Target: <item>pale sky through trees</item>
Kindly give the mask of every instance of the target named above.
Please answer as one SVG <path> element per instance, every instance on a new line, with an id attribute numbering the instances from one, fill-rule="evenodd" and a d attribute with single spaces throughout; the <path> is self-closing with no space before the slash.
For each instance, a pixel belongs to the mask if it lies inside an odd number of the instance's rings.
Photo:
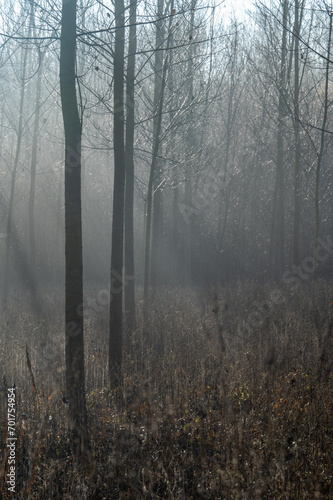
<path id="1" fill-rule="evenodd" d="M 245 9 L 250 9 L 252 5 L 253 2 L 250 0 L 225 0 L 224 4 L 222 4 L 220 8 L 221 8 L 222 14 L 224 10 L 229 16 L 235 13 L 237 17 L 241 18 L 244 14 Z"/>

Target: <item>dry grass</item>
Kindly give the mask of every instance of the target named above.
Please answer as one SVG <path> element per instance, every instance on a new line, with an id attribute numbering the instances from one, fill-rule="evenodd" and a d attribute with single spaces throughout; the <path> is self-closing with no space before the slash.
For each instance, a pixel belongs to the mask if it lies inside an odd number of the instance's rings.
<path id="1" fill-rule="evenodd" d="M 150 342 L 144 345 L 140 335 L 140 300 L 138 313 L 139 329 L 126 339 L 124 350 L 124 384 L 121 392 L 110 395 L 107 388 L 107 313 L 90 314 L 86 322 L 87 401 L 90 426 L 89 430 L 93 460 L 89 467 L 84 467 L 71 456 L 67 427 L 67 407 L 61 400 L 64 384 L 63 359 L 64 355 L 62 303 L 53 298 L 48 307 L 53 316 L 48 322 L 35 319 L 22 299 L 18 295 L 1 319 L 1 375 L 10 386 L 14 380 L 17 387 L 17 499 L 119 499 L 200 499 L 310 499 L 331 497 L 333 493 L 333 382 L 330 372 L 331 342 L 328 334 L 331 317 L 332 286 L 321 282 L 314 294 L 309 288 L 300 289 L 294 296 L 286 291 L 286 298 L 246 339 L 242 332 L 242 323 L 253 309 L 253 302 L 265 301 L 271 289 L 245 283 L 219 290 L 162 290 L 151 305 Z M 6 393 L 1 391 L 0 451 L 1 455 L 1 498 L 7 498 L 4 476 L 6 425 Z M 26 343 L 31 361 L 31 372 L 27 364 Z"/>

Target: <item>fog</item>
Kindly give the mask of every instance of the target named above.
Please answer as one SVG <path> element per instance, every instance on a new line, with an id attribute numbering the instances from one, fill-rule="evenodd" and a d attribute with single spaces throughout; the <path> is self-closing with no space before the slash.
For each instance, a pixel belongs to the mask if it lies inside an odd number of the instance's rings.
<path id="1" fill-rule="evenodd" d="M 245 277 L 267 281 L 274 275 L 274 231 L 280 230 L 273 220 L 276 186 L 278 120 L 283 121 L 283 174 L 284 266 L 293 265 L 292 248 L 294 238 L 295 187 L 294 44 L 292 33 L 287 33 L 288 55 L 286 66 L 283 116 L 279 119 L 279 87 L 281 68 L 282 27 L 272 16 L 267 22 L 264 6 L 257 8 L 247 20 L 224 19 L 220 14 L 213 19 L 212 9 L 203 7 L 196 15 L 192 44 L 188 44 L 189 20 L 185 10 L 177 19 L 164 99 L 161 137 L 158 149 L 158 170 L 154 179 L 154 197 L 162 207 L 158 219 L 158 252 L 157 272 L 160 285 L 186 284 L 182 275 L 186 248 L 190 244 L 191 283 L 227 281 Z M 64 248 L 63 131 L 58 82 L 58 40 L 42 39 L 58 31 L 60 12 L 53 10 L 55 28 L 46 27 L 41 6 L 36 6 L 34 28 L 24 6 L 5 18 L 7 6 L 3 6 L 3 22 L 2 72 L 1 137 L 2 178 L 1 243 L 2 266 L 9 264 L 10 282 L 24 281 L 20 261 L 29 262 L 29 228 L 28 211 L 34 126 L 37 110 L 40 116 L 37 133 L 36 180 L 34 202 L 36 245 L 36 283 L 49 283 L 62 286 L 64 277 Z M 85 283 L 107 284 L 109 276 L 113 186 L 112 63 L 102 49 L 108 42 L 106 35 L 94 46 L 88 35 L 78 38 L 78 82 L 83 120 L 82 155 L 82 200 L 84 268 Z M 328 14 L 315 11 L 317 22 L 311 33 L 311 49 L 301 43 L 299 49 L 300 194 L 301 206 L 299 241 L 300 249 L 299 261 L 313 255 L 315 228 L 315 176 L 325 104 L 325 78 Z M 156 81 L 154 69 L 154 27 L 148 24 L 138 28 L 135 92 L 135 190 L 134 194 L 135 246 L 135 272 L 137 285 L 142 284 L 143 269 L 144 223 L 152 143 L 154 107 L 151 98 Z M 331 213 L 330 130 L 330 113 L 328 109 L 321 162 L 319 194 L 320 212 L 320 234 L 325 238 L 329 233 Z M 79 29 L 86 31 L 105 27 L 108 19 L 102 8 L 89 4 L 77 17 L 85 22 Z M 13 217 L 10 230 L 14 234 L 8 263 L 4 263 L 10 191 L 14 182 Z M 33 28 L 36 32 L 36 41 L 25 41 L 15 36 L 15 27 L 21 22 L 20 35 L 26 37 Z M 42 81 L 41 93 L 36 104 L 36 89 L 39 73 Z M 306 34 L 310 21 L 305 14 L 301 28 Z M 319 273 L 324 275 L 331 269 L 331 265 L 320 266 Z M 191 191 L 190 201 L 185 201 L 185 190 L 188 183 Z M 189 101 L 188 90 L 194 91 Z"/>
<path id="2" fill-rule="evenodd" d="M 248 450 L 266 449 L 265 438 L 241 442 L 244 437 L 265 425 L 258 408 L 273 411 L 274 459 L 292 453 L 311 476 L 312 466 L 296 453 L 297 432 L 306 440 L 291 414 L 309 411 L 315 421 L 321 418 L 313 401 L 319 401 L 326 384 L 331 384 L 333 243 L 332 108 L 332 11 L 327 2 L 275 1 L 206 3 L 199 0 L 184 1 L 128 2 L 75 1 L 29 0 L 0 2 L 0 270 L 2 327 L 0 345 L 4 390 L 15 382 L 22 392 L 20 404 L 31 423 L 31 440 L 38 443 L 37 422 L 50 414 L 60 417 L 48 436 L 67 435 L 59 456 L 73 455 L 82 464 L 82 450 L 104 448 L 97 438 L 97 426 L 102 425 L 113 451 L 110 456 L 124 466 L 123 456 L 132 456 L 126 467 L 144 471 L 145 454 L 136 450 L 149 442 L 148 460 L 158 451 L 166 415 L 173 421 L 168 440 L 177 436 L 171 456 L 181 456 L 176 449 L 186 428 L 193 429 L 191 456 L 196 457 L 194 446 L 200 433 L 202 451 L 213 436 L 231 444 L 224 456 L 229 484 L 227 496 L 222 497 L 222 464 L 217 467 L 218 482 L 201 478 L 206 466 L 198 467 L 189 479 L 178 479 L 176 468 L 155 482 L 143 472 L 138 483 L 127 476 L 131 498 L 170 498 L 195 498 L 204 483 L 212 498 L 240 498 L 241 492 L 250 492 L 248 498 L 305 498 L 306 486 L 294 486 L 290 477 L 294 462 L 283 463 L 284 477 L 280 484 L 274 471 L 261 475 L 261 464 L 248 477 L 237 459 Z M 46 494 L 34 476 L 37 462 L 30 462 L 18 483 L 22 497 L 31 498 L 34 483 L 38 498 L 62 498 L 54 481 Z M 104 458 L 96 458 L 104 484 L 91 486 L 91 498 L 109 498 L 126 489 L 117 475 L 107 476 Z M 114 456 L 125 419 L 137 438 L 135 455 Z M 278 418 L 283 420 L 282 399 L 291 405 L 285 421 L 295 432 L 280 450 Z M 329 476 L 310 485 L 311 494 L 332 486 Z M 213 468 L 213 447 L 202 452 Z M 314 396 L 314 385 L 306 380 L 316 372 L 318 392 Z M 94 420 L 96 407 L 110 416 Z M 232 430 L 228 438 L 220 436 L 229 421 Z M 87 443 L 87 427 L 96 438 L 94 445 Z M 242 488 L 234 479 L 247 476 Z M 298 398 L 291 393 L 297 381 Z M 58 394 L 53 409 L 51 394 Z"/>

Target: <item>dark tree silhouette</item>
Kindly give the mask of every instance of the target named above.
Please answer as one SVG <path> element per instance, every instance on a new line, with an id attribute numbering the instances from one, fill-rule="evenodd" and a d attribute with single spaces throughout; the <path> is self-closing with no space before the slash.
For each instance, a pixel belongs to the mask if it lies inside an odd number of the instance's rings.
<path id="1" fill-rule="evenodd" d="M 122 297 L 123 281 L 122 277 L 123 259 L 124 209 L 125 167 L 124 132 L 124 47 L 125 39 L 124 16 L 124 4 L 123 0 L 115 0 L 115 23 L 116 27 L 114 57 L 114 183 L 113 206 L 112 237 L 111 260 L 111 293 L 110 312 L 109 335 L 109 376 L 111 389 L 116 388 L 121 382 L 122 344 Z"/>
<path id="2" fill-rule="evenodd" d="M 129 331 L 134 331 L 136 324 L 135 306 L 134 269 L 134 242 L 133 219 L 134 185 L 134 117 L 135 119 L 134 106 L 135 58 L 137 41 L 136 30 L 136 0 L 131 0 L 130 7 L 130 25 L 128 51 L 127 71 L 126 78 L 126 111 L 127 115 L 126 122 L 126 146 L 125 150 L 126 170 L 125 193 L 125 274 L 131 278 L 126 286 L 125 291 L 126 325 Z"/>
<path id="3" fill-rule="evenodd" d="M 85 441 L 87 420 L 85 394 L 84 344 L 83 337 L 83 317 L 81 311 L 81 306 L 83 302 L 83 277 L 82 244 L 81 195 L 81 145 L 82 125 L 77 104 L 75 64 L 76 60 L 76 0 L 63 0 L 62 15 L 60 65 L 60 85 L 62 109 L 65 133 L 65 270 L 65 292 L 66 310 L 65 314 L 66 328 L 66 388 L 70 415 L 73 444 L 76 454 L 81 455 Z"/>

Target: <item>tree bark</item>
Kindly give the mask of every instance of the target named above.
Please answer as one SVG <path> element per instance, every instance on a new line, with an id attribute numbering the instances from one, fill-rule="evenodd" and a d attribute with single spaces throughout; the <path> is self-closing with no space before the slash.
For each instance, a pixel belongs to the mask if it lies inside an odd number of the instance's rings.
<path id="1" fill-rule="evenodd" d="M 293 241 L 293 265 L 299 265 L 300 261 L 300 239 L 301 217 L 301 177 L 300 173 L 301 157 L 301 142 L 299 116 L 299 96 L 300 86 L 299 63 L 299 41 L 300 23 L 299 0 L 295 0 L 294 42 L 295 43 L 294 54 L 295 61 L 294 62 L 294 118 L 293 122 L 294 126 L 295 146 L 295 159 L 294 182 L 294 218 Z"/>
<path id="2" fill-rule="evenodd" d="M 195 142 L 193 131 L 194 124 L 193 111 L 194 90 L 193 57 L 194 47 L 193 43 L 194 35 L 193 31 L 194 25 L 196 4 L 196 0 L 191 0 L 191 13 L 189 31 L 189 40 L 193 41 L 189 45 L 189 51 L 187 73 L 187 103 L 189 108 L 188 125 L 186 137 L 187 158 L 185 176 L 185 192 L 184 201 L 186 207 L 192 207 L 192 186 L 193 164 L 193 153 Z M 185 221 L 184 232 L 184 285 L 191 285 L 192 279 L 192 249 L 193 217 L 191 217 Z"/>
<path id="3" fill-rule="evenodd" d="M 61 99 L 65 136 L 65 296 L 66 310 L 65 314 L 66 330 L 66 389 L 69 402 L 69 409 L 73 449 L 77 456 L 81 456 L 87 443 L 87 422 L 85 390 L 84 344 L 83 329 L 83 316 L 81 310 L 83 302 L 83 277 L 82 244 L 81 195 L 81 143 L 82 125 L 79 115 L 76 92 L 76 76 L 75 72 L 76 52 L 76 0 L 63 0 L 62 9 L 60 66 L 60 85 Z"/>
<path id="4" fill-rule="evenodd" d="M 8 209 L 6 231 L 6 239 L 4 263 L 4 271 L 3 288 L 2 301 L 4 306 L 6 306 L 8 298 L 8 287 L 10 263 L 10 254 L 12 235 L 12 225 L 14 202 L 16 178 L 18 165 L 21 151 L 21 147 L 23 135 L 23 115 L 25 99 L 26 81 L 26 75 L 28 56 L 28 49 L 24 48 L 22 65 L 23 65 L 22 79 L 20 93 L 19 116 L 17 135 L 17 139 L 14 163 L 12 172 L 11 173 L 11 184 Z M 28 36 L 30 36 L 30 30 L 31 26 L 30 24 Z"/>
<path id="5" fill-rule="evenodd" d="M 322 123 L 320 147 L 317 156 L 317 162 L 315 180 L 315 197 L 314 201 L 315 209 L 315 224 L 314 247 L 313 281 L 316 281 L 316 271 L 317 253 L 320 223 L 320 209 L 319 205 L 320 199 L 320 180 L 322 157 L 323 157 L 325 141 L 325 132 L 327 120 L 328 108 L 329 79 L 332 32 L 332 22 L 333 14 L 329 14 L 330 18 L 327 54 L 326 75 L 325 80 L 324 109 L 323 121 Z"/>
<path id="6" fill-rule="evenodd" d="M 147 334 L 148 314 L 148 303 L 150 279 L 150 263 L 151 229 L 153 196 L 153 189 L 156 172 L 157 157 L 160 144 L 160 137 L 162 125 L 162 115 L 166 82 L 166 78 L 168 66 L 168 52 L 170 45 L 172 22 L 172 16 L 170 16 L 169 21 L 168 35 L 165 60 L 164 59 L 160 93 L 159 94 L 159 100 L 155 115 L 157 119 L 154 129 L 152 153 L 152 161 L 150 171 L 148 184 L 145 229 L 144 263 L 144 284 L 143 323 L 144 333 Z M 173 0 L 171 3 L 171 13 L 173 10 Z"/>
<path id="7" fill-rule="evenodd" d="M 125 190 L 125 274 L 129 279 L 125 289 L 125 298 L 126 326 L 129 332 L 135 331 L 136 325 L 135 296 L 134 263 L 134 226 L 133 221 L 134 199 L 134 134 L 135 128 L 134 124 L 135 114 L 134 98 L 135 76 L 136 44 L 137 46 L 136 31 L 136 0 L 131 0 L 130 5 L 130 15 L 129 22 L 130 26 L 126 86 L 126 109 L 127 113 L 126 122 L 126 138 L 125 155 L 126 167 Z"/>
<path id="8" fill-rule="evenodd" d="M 29 235 L 30 257 L 30 273 L 31 277 L 30 282 L 32 297 L 35 303 L 37 299 L 36 264 L 36 253 L 35 230 L 35 216 L 34 212 L 35 198 L 36 174 L 37 162 L 37 154 L 38 138 L 40 117 L 41 95 L 42 67 L 43 55 L 41 52 L 39 62 L 40 66 L 37 74 L 35 119 L 34 125 L 32 147 L 32 151 L 30 175 L 29 209 Z"/>
<path id="9" fill-rule="evenodd" d="M 271 269 L 275 280 L 279 280 L 282 274 L 284 267 L 285 238 L 284 207 L 284 167 L 283 163 L 284 157 L 284 122 L 286 114 L 286 74 L 287 52 L 287 35 L 288 9 L 288 4 L 287 0 L 283 0 L 282 39 L 280 69 L 278 87 L 278 118 L 277 141 L 276 173 L 274 193 L 270 245 L 270 253 Z"/>
<path id="10" fill-rule="evenodd" d="M 114 143 L 114 184 L 111 259 L 111 275 L 110 279 L 111 295 L 109 329 L 109 371 L 110 386 L 113 390 L 120 385 L 122 380 L 122 342 L 123 326 L 122 305 L 123 283 L 123 247 L 124 225 L 124 206 L 125 172 L 124 127 L 124 45 L 125 39 L 124 16 L 124 0 L 115 0 L 115 24 L 116 28 L 115 37 L 114 62 L 114 129 L 113 133 Z"/>
<path id="11" fill-rule="evenodd" d="M 160 169 L 160 161 L 156 154 L 155 162 L 153 184 L 152 232 L 151 251 L 151 285 L 154 290 L 160 282 L 161 272 L 161 260 L 163 225 L 163 221 L 162 206 L 163 202 L 162 197 Z M 159 104 L 161 98 L 163 63 L 163 57 L 164 31 L 162 18 L 163 16 L 164 0 L 158 0 L 157 12 L 155 45 L 156 49 L 155 54 L 155 69 L 154 96 L 153 143 L 158 130 L 160 117 L 158 114 Z"/>
<path id="12" fill-rule="evenodd" d="M 178 157 L 176 149 L 176 133 L 175 128 L 176 104 L 174 84 L 173 52 L 174 51 L 170 51 L 169 78 L 168 85 L 170 96 L 170 127 L 171 131 L 170 136 L 170 142 L 171 148 L 170 155 L 171 163 L 170 167 L 172 172 L 172 204 L 171 249 L 171 284 L 175 287 L 179 282 L 179 272 L 178 268 L 179 250 L 178 218 L 179 216 L 179 191 L 178 168 L 175 163 L 175 159 Z M 174 46 L 174 40 L 173 31 L 170 32 L 170 46 Z"/>

